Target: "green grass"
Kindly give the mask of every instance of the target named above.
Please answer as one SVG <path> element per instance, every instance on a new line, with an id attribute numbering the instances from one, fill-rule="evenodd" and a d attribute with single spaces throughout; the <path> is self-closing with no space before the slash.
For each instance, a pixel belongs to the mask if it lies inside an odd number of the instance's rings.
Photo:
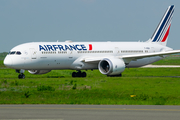
<path id="1" fill-rule="evenodd" d="M 5 52 L 2 52 L 4 53 L 0 53 L 0 60 L 4 60 L 5 56 L 9 53 Z"/>
<path id="2" fill-rule="evenodd" d="M 123 77 L 107 77 L 103 75 L 97 70 L 87 72 L 88 76 L 85 78 L 72 78 L 71 76 L 72 70 L 54 70 L 48 74 L 40 75 L 32 75 L 26 72 L 26 79 L 17 79 L 17 73 L 11 69 L 4 68 L 0 70 L 0 104 L 105 104 L 112 105 L 116 104 L 125 105 L 180 105 L 180 91 L 179 87 L 180 81 L 180 77 L 179 68 L 140 68 L 126 69 L 123 73 Z M 130 95 L 136 95 L 136 97 L 130 97 Z M 75 89 L 72 88 L 76 85 Z"/>

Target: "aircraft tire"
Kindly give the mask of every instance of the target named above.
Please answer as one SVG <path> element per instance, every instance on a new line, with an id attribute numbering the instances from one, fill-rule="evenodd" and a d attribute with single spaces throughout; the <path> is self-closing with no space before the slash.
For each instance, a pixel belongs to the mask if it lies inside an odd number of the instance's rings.
<path id="1" fill-rule="evenodd" d="M 82 72 L 81 75 L 81 77 L 86 77 L 86 72 Z"/>
<path id="2" fill-rule="evenodd" d="M 22 73 L 18 75 L 19 80 L 20 79 L 24 79 L 25 77 L 26 76 Z"/>
<path id="3" fill-rule="evenodd" d="M 72 77 L 77 77 L 77 73 L 75 72 L 73 72 L 72 75 Z"/>
<path id="4" fill-rule="evenodd" d="M 83 73 L 79 72 L 75 73 L 77 72 L 73 72 L 72 75 L 72 77 L 86 77 L 87 76 L 86 72 L 81 72 Z"/>
<path id="5" fill-rule="evenodd" d="M 75 77 L 82 77 L 82 73 L 80 72 L 75 73 L 78 75 Z"/>

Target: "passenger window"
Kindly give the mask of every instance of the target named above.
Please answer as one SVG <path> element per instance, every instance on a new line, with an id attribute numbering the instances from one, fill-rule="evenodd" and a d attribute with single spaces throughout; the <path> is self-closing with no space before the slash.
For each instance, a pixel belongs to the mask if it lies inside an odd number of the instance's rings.
<path id="1" fill-rule="evenodd" d="M 17 55 L 21 55 L 21 52 L 19 51 L 16 52 Z"/>

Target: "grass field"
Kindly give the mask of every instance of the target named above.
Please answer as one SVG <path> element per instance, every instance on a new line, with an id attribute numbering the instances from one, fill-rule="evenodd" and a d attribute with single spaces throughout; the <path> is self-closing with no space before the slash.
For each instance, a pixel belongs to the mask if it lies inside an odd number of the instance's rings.
<path id="1" fill-rule="evenodd" d="M 180 65 L 180 55 L 178 54 L 174 55 L 171 55 L 161 60 L 154 63 L 152 64 L 155 65 Z"/>
<path id="2" fill-rule="evenodd" d="M 9 53 L 6 52 L 2 52 L 4 53 L 0 53 L 0 61 L 3 60 L 4 60 L 5 56 Z"/>
<path id="3" fill-rule="evenodd" d="M 0 104 L 103 104 L 112 105 L 116 104 L 121 105 L 180 105 L 180 91 L 179 87 L 180 83 L 180 68 L 136 68 L 126 69 L 123 73 L 123 77 L 108 77 L 102 74 L 97 70 L 91 71 L 87 71 L 87 78 L 72 78 L 71 76 L 72 70 L 54 70 L 47 74 L 41 75 L 32 75 L 25 71 L 26 79 L 17 79 L 18 74 L 13 69 L 9 69 L 4 66 L 2 61 L 0 61 Z M 171 59 L 168 60 L 171 61 Z"/>

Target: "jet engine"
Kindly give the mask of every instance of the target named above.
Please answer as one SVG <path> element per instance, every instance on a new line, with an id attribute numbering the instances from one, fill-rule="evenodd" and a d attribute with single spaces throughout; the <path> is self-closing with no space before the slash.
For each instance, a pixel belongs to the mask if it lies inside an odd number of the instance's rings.
<path id="1" fill-rule="evenodd" d="M 100 72 L 105 75 L 111 75 L 109 76 L 113 75 L 111 76 L 116 75 L 120 75 L 125 69 L 125 64 L 123 60 L 122 59 L 114 58 L 105 58 L 99 62 L 98 67 Z"/>
<path id="2" fill-rule="evenodd" d="M 29 73 L 34 74 L 45 74 L 51 71 L 52 70 L 28 70 Z"/>

